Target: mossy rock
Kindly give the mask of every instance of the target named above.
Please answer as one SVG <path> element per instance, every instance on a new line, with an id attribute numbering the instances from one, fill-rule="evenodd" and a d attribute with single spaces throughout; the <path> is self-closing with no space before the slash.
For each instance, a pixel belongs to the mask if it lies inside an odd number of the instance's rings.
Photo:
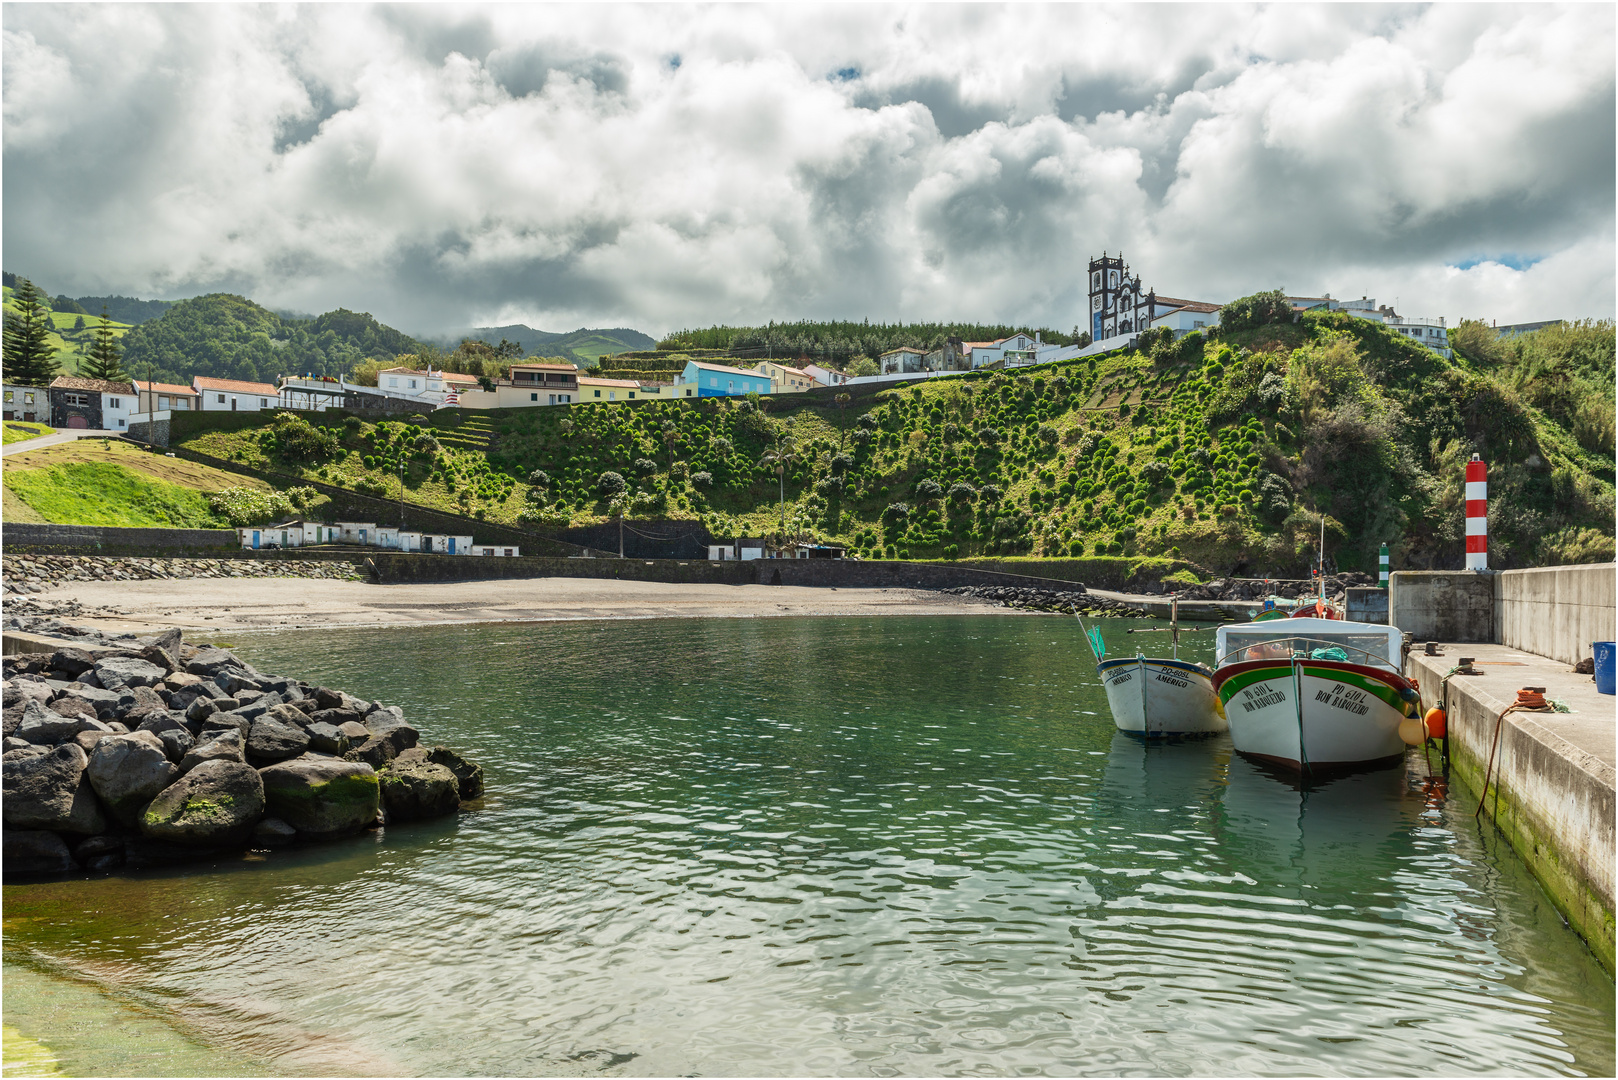
<path id="1" fill-rule="evenodd" d="M 377 774 L 369 764 L 307 754 L 261 769 L 266 801 L 270 813 L 288 823 L 301 834 L 313 836 L 333 836 L 356 832 L 375 823 L 380 805 L 380 792 Z"/>
<path id="2" fill-rule="evenodd" d="M 150 839 L 197 847 L 218 847 L 245 841 L 265 811 L 264 785 L 257 771 L 242 762 L 216 759 L 198 765 L 155 797 L 140 817 L 141 832 Z"/>

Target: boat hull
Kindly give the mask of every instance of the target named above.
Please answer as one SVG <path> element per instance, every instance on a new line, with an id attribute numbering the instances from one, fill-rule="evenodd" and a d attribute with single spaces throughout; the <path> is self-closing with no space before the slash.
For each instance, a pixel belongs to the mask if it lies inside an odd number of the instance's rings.
<path id="1" fill-rule="evenodd" d="M 1106 660 L 1100 664 L 1100 673 L 1115 723 L 1120 731 L 1148 737 L 1157 736 L 1214 734 L 1228 730 L 1225 715 L 1209 673 L 1199 665 L 1162 658 L 1135 657 Z"/>
<path id="2" fill-rule="evenodd" d="M 1228 716 L 1233 747 L 1242 754 L 1301 771 L 1363 767 L 1395 761 L 1406 751 L 1398 726 L 1410 714 L 1411 685 L 1399 675 L 1372 667 L 1330 660 L 1276 658 L 1231 664 L 1216 671 L 1213 681 Z"/>

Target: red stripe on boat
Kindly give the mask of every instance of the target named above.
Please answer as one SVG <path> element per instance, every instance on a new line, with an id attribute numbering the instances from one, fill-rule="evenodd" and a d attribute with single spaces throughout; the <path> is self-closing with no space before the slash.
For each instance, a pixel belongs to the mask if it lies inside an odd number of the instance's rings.
<path id="1" fill-rule="evenodd" d="M 1307 667 L 1321 667 L 1353 673 L 1379 680 L 1401 694 L 1410 685 L 1401 675 L 1373 667 L 1339 661 L 1327 660 L 1301 659 L 1302 664 Z M 1243 673 L 1265 667 L 1290 668 L 1291 662 L 1283 658 L 1247 661 L 1222 667 L 1215 672 L 1212 680 L 1216 691 L 1230 678 Z"/>

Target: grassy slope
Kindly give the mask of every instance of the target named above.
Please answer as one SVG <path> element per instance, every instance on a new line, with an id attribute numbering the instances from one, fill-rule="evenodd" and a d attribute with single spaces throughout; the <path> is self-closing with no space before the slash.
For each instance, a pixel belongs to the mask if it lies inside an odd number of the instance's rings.
<path id="1" fill-rule="evenodd" d="M 3 425 L 3 444 L 7 445 L 17 442 L 25 441 L 52 434 L 54 430 L 49 425 L 19 421 L 5 421 Z"/>
<path id="2" fill-rule="evenodd" d="M 208 509 L 205 493 L 235 486 L 266 490 L 269 486 L 253 478 L 140 450 L 120 442 L 85 439 L 7 457 L 4 476 L 4 521 L 116 526 L 189 527 L 221 527 L 225 521 Z"/>
<path id="3" fill-rule="evenodd" d="M 403 461 L 409 501 L 510 522 L 524 509 L 528 471 L 545 469 L 552 524 L 604 521 L 610 509 L 595 490 L 602 471 L 617 471 L 641 494 L 630 517 L 704 518 L 717 533 L 765 534 L 780 527 L 776 477 L 758 460 L 781 437 L 789 437 L 801 455 L 786 477 L 787 529 L 852 543 L 863 550 L 935 558 L 952 545 L 959 556 L 1181 557 L 1223 572 L 1297 573 L 1311 560 L 1319 509 L 1328 514 L 1328 549 L 1344 568 L 1374 569 L 1377 544 L 1392 541 L 1402 566 L 1458 561 L 1462 451 L 1476 445 L 1489 457 L 1492 477 L 1535 468 L 1573 495 L 1563 518 L 1611 537 L 1613 462 L 1580 448 L 1570 436 L 1463 361 L 1449 362 L 1372 324 L 1338 315 L 1230 335 L 1234 353 L 1213 342 L 1202 356 L 1115 354 L 1010 374 L 977 373 L 887 390 L 847 410 L 789 395 L 766 403 L 768 414 L 749 414 L 734 401 L 658 402 L 480 413 L 446 410 L 417 421 L 437 432 L 445 451 L 433 459 L 412 449 L 418 428 L 399 421 L 342 429 L 343 455 L 302 475 L 392 495 Z M 1286 370 L 1295 348 L 1321 346 L 1335 334 L 1350 335 L 1374 384 L 1367 413 L 1294 404 L 1303 414 L 1257 405 L 1253 390 L 1264 372 Z M 252 417 L 182 437 L 184 445 L 218 456 L 298 472 L 264 450 Z M 956 503 L 919 496 L 915 486 L 923 480 L 1001 487 L 999 502 Z M 675 424 L 674 459 L 714 478 L 709 488 L 669 474 L 663 424 Z M 1261 480 L 1282 479 L 1293 511 L 1284 521 L 1260 504 Z M 816 492 L 843 447 L 854 457 L 845 492 Z M 1539 495 L 1529 482 L 1508 490 L 1490 509 L 1504 518 Z M 884 520 L 884 508 L 900 501 L 914 508 L 909 522 Z M 1142 469 L 1161 460 L 1165 477 L 1156 487 L 1141 481 Z M 1533 565 L 1533 551 L 1522 548 L 1515 565 Z M 636 471 L 643 459 L 657 467 L 647 476 Z M 1054 430 L 1055 441 L 1038 437 L 1041 424 Z"/>

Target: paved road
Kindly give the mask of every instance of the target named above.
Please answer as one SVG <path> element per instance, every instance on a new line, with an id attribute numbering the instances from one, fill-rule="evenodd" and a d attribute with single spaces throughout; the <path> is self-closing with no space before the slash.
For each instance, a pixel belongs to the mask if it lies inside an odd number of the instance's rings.
<path id="1" fill-rule="evenodd" d="M 14 443 L 0 447 L 0 456 L 10 456 L 14 454 L 37 449 L 75 440 L 84 437 L 99 437 L 120 436 L 124 433 L 107 430 L 84 429 L 59 430 L 54 434 Z"/>

